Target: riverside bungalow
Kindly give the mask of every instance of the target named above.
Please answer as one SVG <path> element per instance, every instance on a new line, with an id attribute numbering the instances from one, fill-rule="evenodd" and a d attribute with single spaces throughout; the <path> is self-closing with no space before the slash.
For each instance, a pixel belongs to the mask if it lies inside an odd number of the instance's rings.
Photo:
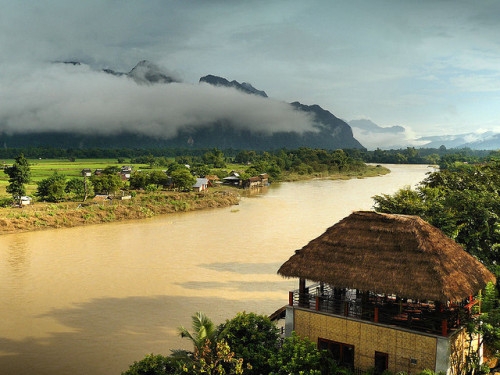
<path id="1" fill-rule="evenodd" d="M 237 186 L 241 186 L 242 184 L 242 179 L 238 176 L 233 176 L 235 175 L 231 176 L 230 176 L 223 178 L 223 183 L 226 184 Z"/>
<path id="2" fill-rule="evenodd" d="M 459 374 L 469 348 L 466 330 L 461 326 L 459 317 L 471 313 L 471 307 L 478 302 L 472 299 L 489 282 L 495 282 L 495 277 L 479 262 L 439 230 L 416 216 L 384 214 L 373 212 L 354 212 L 298 251 L 277 271 L 281 276 L 299 278 L 299 289 L 289 293 L 289 304 L 286 308 L 285 335 L 291 335 L 292 331 L 317 343 L 319 348 L 329 350 L 338 362 L 350 368 L 364 370 L 374 367 L 376 374 L 385 371 L 415 373 L 428 369 L 453 375 Z M 479 339 L 471 341 L 482 357 Z"/>
<path id="3" fill-rule="evenodd" d="M 199 192 L 203 191 L 208 190 L 208 179 L 204 178 L 196 178 L 196 182 L 192 187 L 193 191 L 197 191 Z"/>
<path id="4" fill-rule="evenodd" d="M 259 175 L 260 181 L 261 182 L 261 186 L 265 186 L 269 184 L 269 175 L 267 173 L 263 173 Z"/>
<path id="5" fill-rule="evenodd" d="M 245 180 L 243 184 L 243 187 L 246 188 L 252 188 L 262 186 L 260 177 L 256 176 L 255 177 L 251 177 Z"/>

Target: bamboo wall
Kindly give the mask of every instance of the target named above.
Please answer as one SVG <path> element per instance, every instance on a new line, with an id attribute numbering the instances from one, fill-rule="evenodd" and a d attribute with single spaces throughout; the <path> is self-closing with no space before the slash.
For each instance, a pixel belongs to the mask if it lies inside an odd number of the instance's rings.
<path id="1" fill-rule="evenodd" d="M 354 345 L 355 361 L 355 367 L 365 370 L 374 366 L 375 351 L 383 352 L 388 354 L 388 369 L 394 372 L 402 371 L 414 373 L 427 369 L 434 370 L 436 365 L 436 351 L 437 339 L 433 337 L 354 320 L 347 319 L 304 310 L 294 309 L 294 330 L 300 336 L 309 338 L 313 342 L 318 342 L 318 337 L 347 344 Z M 411 358 L 417 360 L 416 364 L 409 363 Z"/>

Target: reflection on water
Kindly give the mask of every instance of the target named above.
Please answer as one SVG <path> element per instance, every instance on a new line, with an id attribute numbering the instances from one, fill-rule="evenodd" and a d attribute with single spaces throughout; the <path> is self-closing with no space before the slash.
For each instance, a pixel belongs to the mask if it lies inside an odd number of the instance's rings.
<path id="1" fill-rule="evenodd" d="M 7 261 L 13 273 L 17 274 L 20 277 L 29 265 L 29 251 L 26 237 L 20 236 L 18 237 L 11 237 L 9 242 L 7 243 L 8 249 Z"/>
<path id="2" fill-rule="evenodd" d="M 204 311 L 218 323 L 242 310 L 269 314 L 287 303 L 289 289 L 295 288 L 296 281 L 280 278 L 276 273 L 277 269 L 295 251 L 354 210 L 371 208 L 373 194 L 394 192 L 397 188 L 421 181 L 428 169 L 422 166 L 394 166 L 391 175 L 361 180 L 335 181 L 322 180 L 277 184 L 251 197 L 244 197 L 238 207 L 170 215 L 154 219 L 0 236 L 0 374 L 118 374 L 134 361 L 151 352 L 168 354 L 170 349 L 190 346 L 176 336 L 176 327 L 190 324 L 190 315 L 196 311 Z"/>

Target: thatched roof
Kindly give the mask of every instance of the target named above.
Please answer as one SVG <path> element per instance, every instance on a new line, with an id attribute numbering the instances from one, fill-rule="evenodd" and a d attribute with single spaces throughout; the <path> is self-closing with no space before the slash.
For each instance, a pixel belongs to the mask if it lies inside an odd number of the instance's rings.
<path id="1" fill-rule="evenodd" d="M 296 252 L 277 272 L 284 277 L 298 277 L 317 282 L 323 282 L 339 288 L 349 288 L 388 294 L 395 294 L 401 297 L 445 302 L 462 300 L 470 295 L 474 295 L 490 281 L 495 282 L 495 276 L 459 245 L 439 230 L 416 216 L 387 214 L 360 211 L 352 214 L 330 228 L 323 234 Z"/>

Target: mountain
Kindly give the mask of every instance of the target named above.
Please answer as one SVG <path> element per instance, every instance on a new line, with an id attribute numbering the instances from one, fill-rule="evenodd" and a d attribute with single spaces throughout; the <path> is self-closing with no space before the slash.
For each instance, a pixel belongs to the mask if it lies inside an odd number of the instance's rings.
<path id="1" fill-rule="evenodd" d="M 250 132 L 245 133 L 244 137 L 240 137 L 238 132 L 230 131 L 230 124 L 226 124 L 226 126 L 220 135 L 221 139 L 228 141 L 238 139 L 237 143 L 247 145 L 243 148 L 261 149 L 278 148 L 314 147 L 327 149 L 348 148 L 364 148 L 353 136 L 350 126 L 346 123 L 318 105 L 305 105 L 298 102 L 294 102 L 290 104 L 297 110 L 312 114 L 314 118 L 314 126 L 317 131 L 311 131 L 302 133 L 290 132 L 278 132 L 271 135 L 261 134 Z M 216 86 L 232 87 L 249 94 L 258 95 L 267 98 L 265 91 L 258 90 L 248 83 L 240 83 L 234 80 L 230 81 L 222 77 L 212 75 L 208 75 L 200 78 L 199 82 L 207 83 Z M 203 139 L 208 135 L 204 133 L 204 137 L 200 137 L 201 134 L 191 135 L 196 145 L 196 138 Z M 242 148 L 235 146 L 228 146 L 235 148 Z"/>
<path id="2" fill-rule="evenodd" d="M 355 137 L 357 139 L 366 147 L 370 150 L 373 150 L 378 148 L 383 149 L 398 149 L 416 145 L 413 138 L 404 127 L 398 126 L 382 127 L 367 119 L 362 119 L 358 120 L 354 120 L 347 122 L 351 126 Z"/>
<path id="3" fill-rule="evenodd" d="M 103 69 L 104 72 L 117 76 L 126 76 L 134 80 L 140 84 L 166 84 L 175 82 L 179 81 L 170 76 L 155 64 L 150 62 L 146 60 L 142 60 L 130 71 L 127 73 L 121 72 L 117 72 L 111 69 Z"/>
<path id="4" fill-rule="evenodd" d="M 270 149 L 307 147 L 328 149 L 351 148 L 364 148 L 354 137 L 349 125 L 326 110 L 317 105 L 307 105 L 297 102 L 289 104 L 297 111 L 307 112 L 313 120 L 313 130 L 301 132 L 293 131 L 285 131 L 275 132 L 246 129 L 236 126 L 239 117 L 235 114 L 231 120 L 223 120 L 182 127 L 174 137 L 166 139 L 156 136 L 148 136 L 132 130 L 115 132 L 111 134 L 86 133 L 68 130 L 64 131 L 32 131 L 28 133 L 0 133 L 0 144 L 4 147 L 47 146 L 63 148 L 92 148 L 96 147 L 107 148 L 159 148 L 168 147 L 181 148 L 185 147 L 204 148 L 212 147 L 263 150 Z M 109 69 L 104 70 L 107 74 L 129 77 L 139 84 L 168 84 L 176 81 L 155 65 L 147 61 L 141 61 L 128 73 L 119 72 Z M 267 94 L 248 83 L 242 83 L 211 75 L 200 78 L 200 82 L 218 86 L 234 88 L 249 95 L 256 95 L 267 99 Z M 72 64 L 80 64 L 76 62 L 68 62 Z"/>
<path id="5" fill-rule="evenodd" d="M 203 82 L 216 86 L 232 87 L 237 89 L 246 93 L 258 95 L 264 97 L 268 97 L 265 91 L 258 90 L 248 83 L 244 82 L 240 84 L 240 83 L 234 80 L 230 82 L 225 78 L 212 75 L 206 75 L 208 76 L 201 77 L 199 81 L 200 83 Z"/>
<path id="6" fill-rule="evenodd" d="M 417 140 L 424 142 L 420 147 L 429 148 L 438 148 L 443 145 L 447 148 L 461 148 L 468 147 L 474 149 L 496 149 L 500 148 L 500 134 L 493 132 L 486 132 L 482 133 L 466 133 L 454 135 L 446 135 L 422 137 Z"/>
<path id="7" fill-rule="evenodd" d="M 352 120 L 347 123 L 352 127 L 355 127 L 365 131 L 373 132 L 378 133 L 392 133 L 390 134 L 399 133 L 405 133 L 405 128 L 401 126 L 382 127 L 374 123 L 370 120 L 366 119 L 360 119 L 358 120 Z"/>

